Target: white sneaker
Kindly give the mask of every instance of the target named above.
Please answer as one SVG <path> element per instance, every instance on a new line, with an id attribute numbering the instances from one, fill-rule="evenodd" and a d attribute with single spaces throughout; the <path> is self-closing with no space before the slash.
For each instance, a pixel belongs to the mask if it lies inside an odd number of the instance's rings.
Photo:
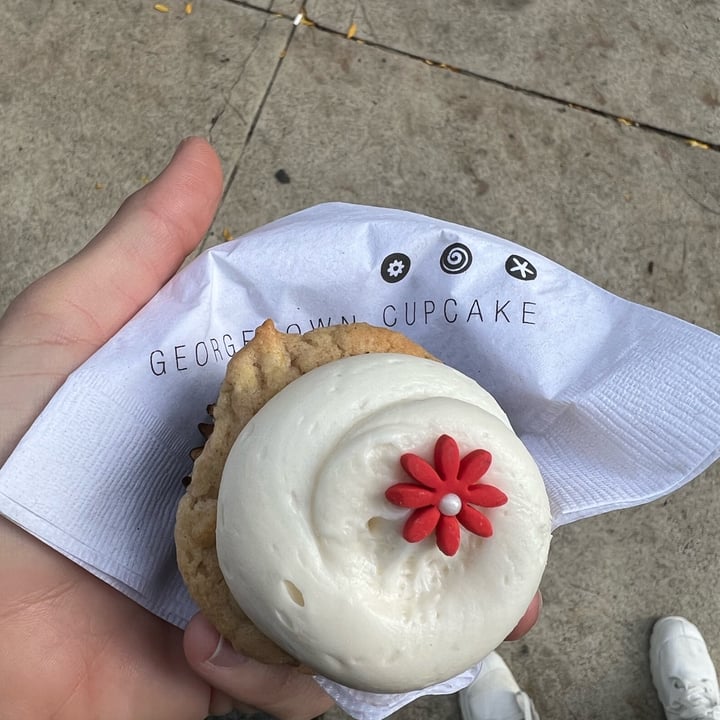
<path id="1" fill-rule="evenodd" d="M 463 720 L 540 720 L 532 702 L 526 693 L 521 691 L 509 668 L 498 654 L 493 652 L 484 659 L 480 673 L 473 683 L 459 693 L 459 703 Z"/>
<path id="2" fill-rule="evenodd" d="M 655 622 L 650 641 L 650 667 L 653 681 L 668 720 L 720 720 L 720 693 L 716 671 L 704 641 L 697 627 L 682 617 L 665 617 Z"/>

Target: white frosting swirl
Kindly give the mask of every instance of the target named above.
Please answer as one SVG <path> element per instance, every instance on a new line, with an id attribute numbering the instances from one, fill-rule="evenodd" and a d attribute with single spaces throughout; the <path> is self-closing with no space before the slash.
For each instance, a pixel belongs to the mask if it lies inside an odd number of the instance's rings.
<path id="1" fill-rule="evenodd" d="M 380 692 L 402 692 L 421 688 L 461 673 L 499 645 L 523 614 L 539 585 L 550 543 L 550 514 L 544 485 L 538 469 L 494 399 L 474 381 L 442 363 L 404 355 L 368 354 L 339 360 L 302 375 L 268 402 L 240 434 L 227 460 L 219 493 L 217 545 L 221 570 L 237 602 L 259 628 L 292 655 L 323 675 L 356 689 Z M 411 481 L 399 464 L 401 454 L 412 451 L 432 461 L 435 442 L 442 433 L 455 437 L 462 455 L 479 448 L 491 451 L 492 465 L 482 480 L 501 489 L 509 498 L 504 506 L 482 510 L 495 527 L 493 536 L 484 540 L 463 529 L 459 552 L 448 558 L 438 549 L 433 535 L 413 545 L 402 538 L 402 527 L 410 511 L 391 504 L 383 494 L 392 484 Z"/>

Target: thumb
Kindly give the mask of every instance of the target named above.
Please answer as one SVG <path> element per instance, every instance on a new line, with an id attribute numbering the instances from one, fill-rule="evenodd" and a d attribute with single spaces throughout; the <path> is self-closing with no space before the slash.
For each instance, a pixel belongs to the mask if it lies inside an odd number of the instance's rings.
<path id="1" fill-rule="evenodd" d="M 201 240 L 212 220 L 222 192 L 222 172 L 218 158 L 211 146 L 201 138 L 191 138 L 180 144 L 170 163 L 156 179 L 130 197 L 104 229 L 77 255 L 24 290 L 11 304 L 0 320 L 0 397 L 0 465 L 4 461 L 35 418 L 68 375 L 115 333 L 159 290 Z"/>
<path id="2" fill-rule="evenodd" d="M 287 666 L 263 664 L 235 652 L 204 617 L 200 613 L 191 620 L 185 631 L 184 647 L 187 660 L 194 671 L 214 688 L 235 699 L 236 704 L 249 705 L 283 720 L 310 720 L 331 709 L 333 702 L 311 677 Z"/>
<path id="3" fill-rule="evenodd" d="M 62 265 L 27 288 L 11 305 L 4 322 L 6 333 L 13 325 L 13 320 L 20 321 L 32 314 L 34 322 L 33 332 L 42 333 L 46 328 L 37 326 L 38 315 L 51 311 L 54 322 L 52 335 L 71 342 L 77 339 L 98 346 L 110 337 L 146 303 L 175 272 L 189 253 L 198 245 L 213 219 L 222 191 L 222 172 L 217 155 L 204 139 L 193 137 L 181 142 L 168 165 L 156 179 L 129 197 L 110 221 L 82 251 Z"/>
<path id="4" fill-rule="evenodd" d="M 543 600 L 541 592 L 537 591 L 525 613 L 514 629 L 506 638 L 507 641 L 517 640 L 521 638 L 531 630 L 538 620 L 540 616 L 543 604 Z"/>

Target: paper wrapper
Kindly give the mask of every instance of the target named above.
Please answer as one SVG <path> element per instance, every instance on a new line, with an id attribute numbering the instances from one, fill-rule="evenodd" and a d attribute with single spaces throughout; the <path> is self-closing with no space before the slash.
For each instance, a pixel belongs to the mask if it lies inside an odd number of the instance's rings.
<path id="1" fill-rule="evenodd" d="M 444 361 L 477 380 L 495 396 L 538 463 L 546 483 L 555 526 L 611 510 L 648 502 L 676 489 L 699 474 L 719 456 L 720 440 L 720 337 L 662 313 L 619 299 L 529 249 L 479 231 L 400 211 L 330 203 L 297 213 L 204 253 L 172 280 L 137 316 L 67 380 L 0 472 L 0 512 L 159 616 L 182 627 L 195 611 L 177 571 L 173 543 L 174 514 L 191 466 L 188 453 L 198 442 L 197 426 L 216 397 L 229 357 L 253 337 L 254 328 L 270 317 L 282 331 L 300 333 L 322 325 L 361 321 L 401 331 Z M 373 696 L 321 681 L 348 713 L 364 720 L 379 720 L 420 694 L 457 691 L 475 676 L 473 670 L 440 687 L 400 696 Z"/>

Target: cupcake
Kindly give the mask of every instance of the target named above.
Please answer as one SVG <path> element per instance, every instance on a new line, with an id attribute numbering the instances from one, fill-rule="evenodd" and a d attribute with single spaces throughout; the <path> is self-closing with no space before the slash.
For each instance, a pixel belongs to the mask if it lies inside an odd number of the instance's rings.
<path id="1" fill-rule="evenodd" d="M 301 336 L 280 334 L 269 320 L 259 327 L 253 340 L 231 359 L 213 412 L 214 426 L 201 453 L 196 457 L 189 485 L 177 511 L 176 536 L 179 566 L 190 593 L 205 615 L 239 652 L 268 663 L 291 664 L 359 690 L 396 693 L 420 689 L 452 677 L 475 664 L 501 643 L 520 619 L 539 586 L 550 544 L 550 511 L 541 474 L 496 401 L 472 379 L 445 365 L 399 333 L 363 324 L 323 327 Z"/>

